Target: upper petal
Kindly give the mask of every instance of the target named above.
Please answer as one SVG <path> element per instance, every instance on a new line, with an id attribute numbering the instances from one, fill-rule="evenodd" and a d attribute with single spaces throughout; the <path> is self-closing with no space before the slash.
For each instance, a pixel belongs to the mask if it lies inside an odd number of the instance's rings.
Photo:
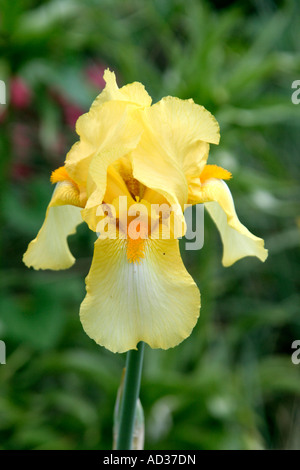
<path id="1" fill-rule="evenodd" d="M 144 87 L 140 82 L 136 82 L 123 86 L 120 90 L 116 82 L 115 73 L 110 71 L 109 69 L 106 69 L 104 73 L 104 78 L 106 85 L 104 89 L 101 93 L 95 100 L 92 105 L 92 107 L 96 107 L 101 106 L 104 102 L 113 100 L 124 101 L 140 106 L 150 106 L 152 101 L 151 97 L 149 96 Z"/>
<path id="2" fill-rule="evenodd" d="M 138 341 L 144 341 L 154 348 L 161 348 L 166 349 L 176 345 L 189 336 L 199 316 L 200 300 L 199 290 L 183 265 L 179 250 L 178 240 L 145 240 L 145 256 L 140 263 L 128 263 L 126 247 L 128 241 L 117 239 L 98 239 L 96 243 L 92 265 L 86 280 L 87 294 L 81 306 L 80 315 L 84 331 L 99 344 L 114 352 L 124 352 L 131 349 L 135 349 Z"/>
<path id="3" fill-rule="evenodd" d="M 100 109 L 93 109 L 88 113 L 80 117 L 77 122 L 77 131 L 81 138 L 80 142 L 75 144 L 67 156 L 66 163 L 66 169 L 70 176 L 79 184 L 85 184 L 87 189 L 87 208 L 101 204 L 106 190 L 107 172 L 108 166 L 117 160 L 127 155 L 129 151 L 135 148 L 140 138 L 141 128 L 131 119 L 129 110 L 125 102 L 110 101 L 105 103 Z"/>
<path id="4" fill-rule="evenodd" d="M 183 206 L 187 201 L 188 188 L 186 178 L 190 175 L 199 175 L 205 165 L 209 150 L 209 143 L 219 143 L 219 126 L 214 117 L 204 108 L 188 100 L 184 101 L 177 98 L 167 97 L 151 107 L 136 111 L 135 116 L 137 121 L 141 122 L 143 126 L 143 133 L 139 144 L 131 155 L 133 166 L 134 176 L 145 185 L 161 194 L 172 204 L 179 204 Z"/>
<path id="5" fill-rule="evenodd" d="M 213 115 L 202 106 L 196 104 L 191 100 L 183 100 L 169 96 L 164 98 L 149 108 L 145 108 L 139 112 L 141 116 L 145 126 L 159 144 L 172 159 L 177 162 L 186 174 L 198 174 L 207 158 L 209 147 L 208 143 L 218 144 L 220 139 L 219 126 Z"/>
<path id="6" fill-rule="evenodd" d="M 116 82 L 115 74 L 107 69 L 104 74 L 104 78 L 106 82 L 106 87 L 93 103 L 88 113 L 86 113 L 79 117 L 76 124 L 76 132 L 80 137 L 80 141 L 75 143 L 67 155 L 66 160 L 66 168 L 71 177 L 79 184 L 85 184 L 88 176 L 89 166 L 94 155 L 118 143 L 123 143 L 128 144 L 132 138 L 132 131 L 136 135 L 140 132 L 137 128 L 136 122 L 134 128 L 127 125 L 129 112 L 139 107 L 150 106 L 152 100 L 141 83 L 135 82 L 125 86 L 120 89 Z"/>
<path id="7" fill-rule="evenodd" d="M 133 174 L 134 178 L 149 188 L 159 193 L 168 201 L 170 205 L 183 206 L 187 200 L 188 192 L 188 187 L 184 172 L 177 162 L 173 161 L 171 157 L 159 146 L 158 142 L 155 142 L 157 136 L 153 139 L 150 133 L 144 132 L 138 147 L 131 152 L 130 156 L 132 160 Z"/>

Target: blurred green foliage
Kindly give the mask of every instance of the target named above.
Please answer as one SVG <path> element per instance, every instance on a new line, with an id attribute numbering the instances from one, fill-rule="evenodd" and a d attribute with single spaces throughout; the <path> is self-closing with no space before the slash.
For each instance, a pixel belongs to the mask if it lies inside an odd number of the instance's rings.
<path id="1" fill-rule="evenodd" d="M 0 77 L 7 85 L 7 106 L 0 105 L 1 217 L 1 264 L 0 337 L 7 344 L 7 365 L 0 365 L 0 449 L 110 449 L 112 445 L 112 421 L 114 404 L 125 356 L 113 354 L 96 345 L 83 331 L 78 316 L 79 306 L 85 294 L 84 279 L 90 267 L 94 237 L 84 226 L 70 239 L 71 249 L 78 260 L 71 270 L 59 272 L 35 272 L 22 265 L 22 254 L 41 225 L 52 190 L 49 180 L 50 171 L 61 165 L 70 146 L 76 139 L 74 123 L 78 114 L 85 112 L 101 89 L 101 70 L 108 66 L 117 73 L 119 85 L 140 80 L 156 101 L 167 94 L 193 99 L 216 115 L 221 127 L 221 144 L 211 150 L 210 160 L 229 169 L 235 175 L 230 184 L 240 218 L 255 234 L 265 239 L 270 258 L 263 265 L 257 259 L 247 258 L 226 269 L 221 266 L 221 242 L 213 223 L 206 217 L 204 248 L 198 252 L 182 252 L 187 268 L 200 287 L 202 298 L 201 317 L 190 338 L 174 349 L 166 351 L 146 349 L 141 395 L 146 421 L 146 449 L 300 449 L 300 367 L 291 363 L 292 341 L 300 339 L 299 284 L 299 125 L 300 106 L 291 103 L 291 83 L 300 77 L 300 6 L 298 1 L 227 2 L 227 8 L 217 9 L 217 3 L 192 0 L 88 0 L 84 2 L 77 0 L 0 0 Z"/>

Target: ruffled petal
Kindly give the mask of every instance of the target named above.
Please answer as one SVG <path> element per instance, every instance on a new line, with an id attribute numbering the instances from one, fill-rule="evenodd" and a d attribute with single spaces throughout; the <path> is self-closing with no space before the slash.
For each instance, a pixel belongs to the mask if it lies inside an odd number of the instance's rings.
<path id="1" fill-rule="evenodd" d="M 72 178 L 76 183 L 81 185 L 85 185 L 87 180 L 90 161 L 95 153 L 95 147 L 92 143 L 88 142 L 84 139 L 81 139 L 74 144 L 71 148 L 67 154 L 65 162 L 65 167 L 67 168 L 68 172 Z"/>
<path id="2" fill-rule="evenodd" d="M 202 106 L 196 104 L 191 100 L 181 100 L 177 98 L 168 96 L 154 105 L 139 112 L 146 128 L 153 134 L 160 145 L 165 151 L 183 170 L 187 174 L 199 174 L 207 158 L 209 148 L 208 143 L 218 144 L 220 139 L 219 126 L 216 120 L 209 111 Z"/>
<path id="3" fill-rule="evenodd" d="M 248 256 L 254 256 L 263 261 L 267 258 L 268 252 L 264 247 L 264 240 L 253 235 L 239 220 L 236 213 L 233 199 L 230 190 L 224 181 L 216 179 L 209 179 L 201 186 L 199 185 L 198 195 L 194 192 L 193 196 L 196 202 L 204 202 L 207 210 L 217 226 L 221 236 L 223 244 L 223 255 L 222 262 L 224 266 L 229 266 L 241 258 Z"/>
<path id="4" fill-rule="evenodd" d="M 123 157 L 131 150 L 129 149 L 136 145 L 136 141 L 132 140 L 130 146 L 130 142 L 118 145 L 114 145 L 107 149 L 95 155 L 90 164 L 89 173 L 87 183 L 87 188 L 88 200 L 85 208 L 89 208 L 97 206 L 102 203 L 105 195 L 109 191 L 108 182 L 108 169 L 114 162 Z M 126 190 L 124 194 L 130 194 Z"/>
<path id="5" fill-rule="evenodd" d="M 133 174 L 134 178 L 149 188 L 159 193 L 172 205 L 183 207 L 184 203 L 187 201 L 188 191 L 188 185 L 184 173 L 177 164 L 174 164 L 169 156 L 161 149 L 155 146 L 149 137 L 143 136 L 141 144 L 131 154 L 133 169 Z"/>
<path id="6" fill-rule="evenodd" d="M 120 90 L 116 82 L 115 73 L 110 71 L 109 69 L 106 69 L 103 77 L 106 83 L 104 90 L 98 96 L 93 103 L 91 107 L 97 107 L 108 101 L 115 100 L 121 101 L 125 101 L 142 107 L 151 105 L 152 100 L 146 91 L 144 85 L 138 82 L 136 82 L 123 86 Z"/>
<path id="7" fill-rule="evenodd" d="M 138 263 L 129 263 L 127 255 L 127 241 L 119 239 L 98 239 L 96 243 L 92 265 L 86 280 L 87 294 L 81 306 L 80 316 L 83 327 L 87 334 L 99 344 L 114 352 L 124 352 L 131 349 L 135 349 L 138 341 L 144 341 L 154 348 L 166 349 L 175 346 L 190 335 L 199 315 L 200 303 L 200 294 L 198 288 L 184 267 L 180 256 L 178 240 L 145 240 L 145 257 Z"/>
<path id="8" fill-rule="evenodd" d="M 98 159 L 101 152 L 106 151 L 118 144 L 124 146 L 123 156 L 131 148 L 138 135 L 141 131 L 139 126 L 130 122 L 129 119 L 130 112 L 138 107 L 151 106 L 151 98 L 145 90 L 143 85 L 136 82 L 125 86 L 119 89 L 117 85 L 114 73 L 106 70 L 104 74 L 104 78 L 107 84 L 104 90 L 96 99 L 88 112 L 79 117 L 76 124 L 76 132 L 80 137 L 80 141 L 75 143 L 67 155 L 66 160 L 66 168 L 70 176 L 79 184 L 85 184 L 88 178 L 89 166 L 93 157 L 96 155 Z"/>
<path id="9" fill-rule="evenodd" d="M 106 177 L 108 166 L 124 156 L 138 144 L 142 130 L 131 118 L 125 102 L 117 102 L 111 101 L 105 103 L 100 109 L 92 109 L 86 114 L 81 116 L 77 122 L 77 131 L 81 138 L 80 142 L 73 147 L 67 156 L 66 163 L 66 169 L 68 173 L 77 184 L 86 184 L 87 188 L 87 208 L 92 207 L 102 202 L 106 189 Z"/>
<path id="10" fill-rule="evenodd" d="M 61 182 L 56 185 L 52 198 L 46 212 L 45 220 L 36 238 L 30 243 L 26 252 L 23 257 L 23 262 L 29 267 L 36 269 L 51 269 L 53 270 L 66 269 L 73 265 L 75 260 L 69 249 L 67 241 L 67 236 L 76 232 L 76 226 L 83 221 L 81 215 L 81 208 L 73 205 L 68 205 L 76 201 L 76 191 L 69 182 Z"/>
<path id="11" fill-rule="evenodd" d="M 211 114 L 201 106 L 197 105 L 191 100 L 184 101 L 173 97 L 167 97 L 151 107 L 136 111 L 136 120 L 142 122 L 144 131 L 138 146 L 131 154 L 134 177 L 148 187 L 162 194 L 170 204 L 178 204 L 182 206 L 187 202 L 188 187 L 187 178 L 192 175 L 199 175 L 205 165 L 209 150 L 209 143 L 219 143 L 219 127 L 217 122 Z"/>

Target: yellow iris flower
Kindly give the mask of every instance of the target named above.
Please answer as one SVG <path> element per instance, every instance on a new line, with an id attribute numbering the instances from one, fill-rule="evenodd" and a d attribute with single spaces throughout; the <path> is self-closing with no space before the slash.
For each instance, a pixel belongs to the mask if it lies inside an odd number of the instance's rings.
<path id="1" fill-rule="evenodd" d="M 244 256 L 255 256 L 264 261 L 267 256 L 263 240 L 250 233 L 237 217 L 232 197 L 225 180 L 231 176 L 228 171 L 215 165 L 207 165 L 209 144 L 219 144 L 219 126 L 214 117 L 204 108 L 189 100 L 166 97 L 154 105 L 141 83 L 133 83 L 118 89 L 114 73 L 106 70 L 104 76 L 106 87 L 93 103 L 89 111 L 78 119 L 76 129 L 80 139 L 67 154 L 65 165 L 52 173 L 51 180 L 56 186 L 46 213 L 45 221 L 37 236 L 29 245 L 23 259 L 28 268 L 57 270 L 69 268 L 75 261 L 68 247 L 67 237 L 76 231 L 76 226 L 84 220 L 95 233 L 103 215 L 98 208 L 104 203 L 115 207 L 114 219 L 117 223 L 116 238 L 97 238 L 91 268 L 86 280 L 87 293 L 80 310 L 81 322 L 86 333 L 98 343 L 117 353 L 136 348 L 138 341 L 145 341 L 153 348 L 171 348 L 189 336 L 197 321 L 200 309 L 200 292 L 184 266 L 180 255 L 178 238 L 173 234 L 167 239 L 153 237 L 145 223 L 140 218 L 140 235 L 137 239 L 128 235 L 128 227 L 121 222 L 122 214 L 118 202 L 119 196 L 126 196 L 128 213 L 132 205 L 138 202 L 144 207 L 164 203 L 178 209 L 176 217 L 183 221 L 184 205 L 203 203 L 219 229 L 224 248 L 223 265 L 228 266 Z M 162 229 L 163 223 L 159 217 L 156 224 Z"/>

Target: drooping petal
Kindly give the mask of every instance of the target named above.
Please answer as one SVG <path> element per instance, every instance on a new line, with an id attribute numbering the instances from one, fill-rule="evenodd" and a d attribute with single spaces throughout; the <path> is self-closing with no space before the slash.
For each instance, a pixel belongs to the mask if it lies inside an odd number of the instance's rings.
<path id="1" fill-rule="evenodd" d="M 67 241 L 67 236 L 76 232 L 76 226 L 82 222 L 81 212 L 81 208 L 70 204 L 75 203 L 78 197 L 75 190 L 69 182 L 61 182 L 56 185 L 52 198 L 46 212 L 46 216 L 43 224 L 36 238 L 30 243 L 26 252 L 23 257 L 23 260 L 26 265 L 35 269 L 51 269 L 53 270 L 66 269 L 73 265 L 75 260 L 69 249 Z"/>
<path id="2" fill-rule="evenodd" d="M 236 213 L 233 199 L 230 190 L 224 181 L 213 178 L 206 181 L 203 185 L 199 185 L 198 190 L 198 194 L 193 193 L 194 202 L 199 202 L 206 203 L 205 206 L 217 226 L 221 236 L 223 244 L 223 257 L 222 262 L 224 266 L 229 266 L 241 258 L 248 256 L 254 256 L 265 262 L 268 252 L 264 247 L 264 243 L 263 239 L 257 237 L 250 232 L 239 220 Z"/>
<path id="3" fill-rule="evenodd" d="M 161 348 L 165 349 L 173 347 L 189 336 L 199 316 L 200 300 L 199 290 L 183 265 L 179 250 L 178 240 L 145 240 L 145 254 L 138 264 L 129 262 L 127 255 L 127 241 L 119 239 L 98 239 L 96 243 L 92 265 L 86 280 L 87 294 L 81 306 L 80 315 L 84 331 L 99 344 L 104 346 L 114 352 L 124 352 L 131 349 L 135 349 L 138 341 L 144 341 L 154 348 Z"/>

